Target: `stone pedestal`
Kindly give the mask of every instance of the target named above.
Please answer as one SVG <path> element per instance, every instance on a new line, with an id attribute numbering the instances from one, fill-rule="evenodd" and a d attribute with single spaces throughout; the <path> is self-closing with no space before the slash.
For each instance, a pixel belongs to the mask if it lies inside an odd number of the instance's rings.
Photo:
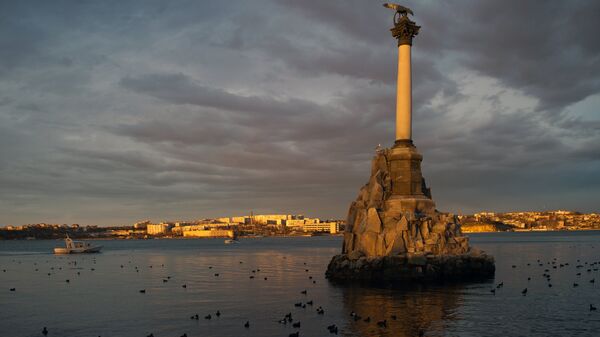
<path id="1" fill-rule="evenodd" d="M 413 214 L 435 214 L 435 202 L 432 200 L 424 196 L 404 196 L 392 195 L 389 199 L 385 201 L 385 208 L 386 216 L 395 218 L 403 216 L 409 217 Z"/>
<path id="2" fill-rule="evenodd" d="M 396 141 L 395 145 L 390 149 L 384 152 L 391 183 L 391 195 L 385 202 L 385 210 L 389 216 L 396 217 L 408 213 L 431 214 L 435 214 L 435 203 L 431 198 L 431 192 L 425 185 L 421 170 L 421 164 L 423 157 L 418 151 L 411 141 Z"/>
<path id="3" fill-rule="evenodd" d="M 422 184 L 421 162 L 423 158 L 414 145 L 410 142 L 397 142 L 387 153 L 387 159 L 389 167 L 390 176 L 392 183 L 392 194 L 402 196 L 419 196 L 423 195 Z"/>

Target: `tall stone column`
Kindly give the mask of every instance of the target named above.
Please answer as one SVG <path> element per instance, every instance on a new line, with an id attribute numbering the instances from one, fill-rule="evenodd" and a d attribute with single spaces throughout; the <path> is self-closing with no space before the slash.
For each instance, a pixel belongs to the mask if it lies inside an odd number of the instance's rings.
<path id="1" fill-rule="evenodd" d="M 411 44 L 402 44 L 398 46 L 398 63 L 396 107 L 396 140 L 412 140 L 412 99 L 411 76 Z"/>
<path id="2" fill-rule="evenodd" d="M 418 34 L 420 27 L 408 18 L 408 11 L 398 11 L 394 19 L 394 26 L 391 30 L 392 34 L 398 41 L 398 65 L 396 115 L 396 141 L 409 142 L 412 140 L 412 94 L 411 61 L 411 49 L 413 37 Z"/>
<path id="3" fill-rule="evenodd" d="M 392 36 L 397 39 L 398 47 L 398 59 L 396 115 L 396 132 L 395 143 L 388 153 L 388 162 L 391 181 L 391 196 L 386 202 L 388 213 L 393 216 L 397 216 L 399 212 L 408 212 L 429 213 L 435 211 L 435 205 L 429 196 L 429 192 L 424 185 L 421 169 L 422 156 L 417 150 L 412 141 L 412 95 L 411 50 L 413 39 L 418 33 L 420 28 L 407 16 L 413 14 L 410 9 L 397 5 L 393 5 L 396 12 L 394 19 L 394 26 L 391 30 Z"/>

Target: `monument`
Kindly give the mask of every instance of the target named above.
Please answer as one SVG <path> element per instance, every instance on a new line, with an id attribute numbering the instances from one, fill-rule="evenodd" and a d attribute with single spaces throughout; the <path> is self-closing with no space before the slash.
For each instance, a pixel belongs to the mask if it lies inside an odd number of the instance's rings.
<path id="1" fill-rule="evenodd" d="M 414 13 L 408 8 L 395 4 L 383 4 L 395 11 L 392 35 L 398 42 L 398 64 L 396 106 L 396 139 L 392 148 L 386 149 L 378 147 L 372 162 L 370 180 L 360 190 L 357 198 L 349 207 L 343 245 L 341 254 L 333 257 L 325 275 L 332 281 L 345 282 L 352 281 L 406 283 L 421 281 L 441 282 L 448 281 L 471 281 L 493 277 L 495 271 L 494 258 L 469 245 L 468 237 L 462 235 L 458 219 L 455 215 L 438 212 L 421 172 L 422 156 L 412 142 L 412 107 L 411 48 L 413 39 L 421 29 L 408 17 Z"/>

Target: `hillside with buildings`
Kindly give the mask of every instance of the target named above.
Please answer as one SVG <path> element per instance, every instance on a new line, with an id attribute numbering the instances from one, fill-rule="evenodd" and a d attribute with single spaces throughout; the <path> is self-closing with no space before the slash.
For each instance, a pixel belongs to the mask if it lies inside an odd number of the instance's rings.
<path id="1" fill-rule="evenodd" d="M 0 239 L 63 239 L 67 234 L 74 238 L 122 238 L 126 239 L 157 238 L 212 238 L 216 237 L 231 238 L 241 237 L 326 235 L 337 234 L 344 230 L 345 221 L 339 220 L 325 220 L 298 215 L 284 214 L 258 214 L 256 215 L 225 217 L 186 221 L 169 221 L 153 222 L 149 220 L 141 221 L 131 225 L 105 227 L 93 225 L 87 226 L 76 224 L 51 224 L 43 223 L 18 226 L 9 225 L 0 227 Z M 525 231 L 582 230 L 600 230 L 600 214 L 596 213 L 585 214 L 572 211 L 557 210 L 541 212 L 513 212 L 503 213 L 485 212 L 458 216 L 464 233 L 482 232 Z"/>
<path id="2" fill-rule="evenodd" d="M 337 234 L 344 222 L 340 220 L 322 220 L 318 218 L 310 218 L 303 215 L 279 214 L 260 214 L 256 215 L 225 217 L 187 221 L 165 221 L 154 223 L 149 220 L 141 221 L 129 226 L 107 227 L 87 226 L 60 224 L 48 224 L 44 223 L 19 226 L 10 226 L 0 227 L 0 239 L 53 239 L 64 238 L 67 234 L 74 238 L 178 238 L 214 238 L 219 237 L 228 238 L 266 236 L 295 236 Z"/>
<path id="3" fill-rule="evenodd" d="M 566 230 L 596 230 L 600 229 L 600 214 L 596 213 L 585 214 L 572 211 L 559 210 L 555 211 L 533 212 L 511 212 L 505 213 L 483 212 L 459 217 L 461 222 L 463 232 L 485 232 L 508 231 L 543 231 Z"/>

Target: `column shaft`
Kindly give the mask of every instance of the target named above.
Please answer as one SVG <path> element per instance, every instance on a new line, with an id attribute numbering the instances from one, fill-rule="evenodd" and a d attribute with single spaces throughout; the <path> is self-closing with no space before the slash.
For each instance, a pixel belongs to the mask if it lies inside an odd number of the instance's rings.
<path id="1" fill-rule="evenodd" d="M 398 47 L 398 67 L 397 90 L 396 123 L 396 140 L 412 140 L 412 111 L 411 66 L 411 45 L 407 44 L 403 44 Z"/>

